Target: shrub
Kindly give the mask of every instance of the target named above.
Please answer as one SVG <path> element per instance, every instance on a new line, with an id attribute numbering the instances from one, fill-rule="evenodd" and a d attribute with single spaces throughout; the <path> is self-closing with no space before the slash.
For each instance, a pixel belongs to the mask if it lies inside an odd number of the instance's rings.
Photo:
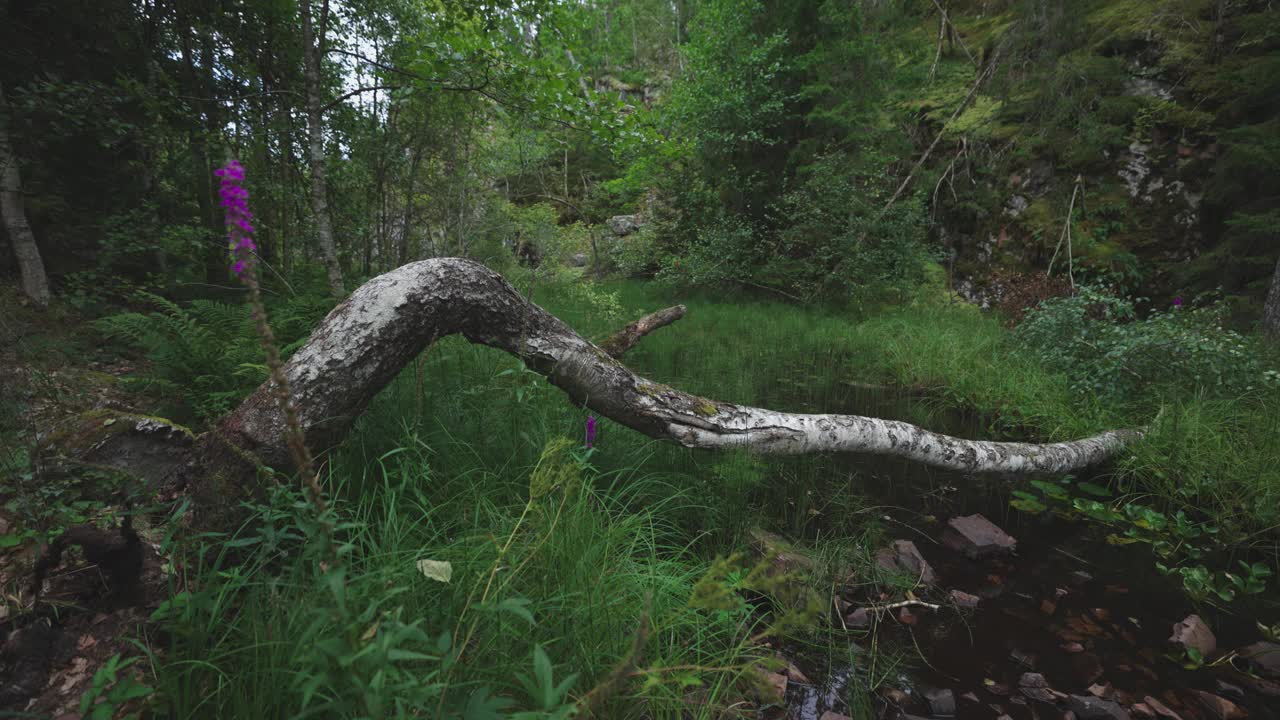
<path id="1" fill-rule="evenodd" d="M 1081 287 L 1076 296 L 1048 299 L 1030 312 L 1014 333 L 1019 344 L 1051 368 L 1066 373 L 1078 391 L 1130 398 L 1154 386 L 1192 387 L 1210 396 L 1228 396 L 1280 387 L 1280 373 L 1267 367 L 1264 351 L 1255 340 L 1223 327 L 1227 311 L 1223 303 L 1214 301 L 1195 308 L 1182 305 L 1179 298 L 1171 308 L 1154 310 L 1144 318 L 1138 318 L 1134 299 L 1119 297 L 1099 288 Z"/>

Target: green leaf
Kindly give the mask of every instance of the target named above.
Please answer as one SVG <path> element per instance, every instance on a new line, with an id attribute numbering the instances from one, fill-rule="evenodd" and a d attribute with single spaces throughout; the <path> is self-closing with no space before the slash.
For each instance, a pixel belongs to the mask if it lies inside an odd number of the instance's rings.
<path id="1" fill-rule="evenodd" d="M 1029 483 L 1038 489 L 1048 497 L 1056 499 L 1063 500 L 1067 498 L 1068 494 L 1066 490 L 1058 484 L 1037 480 L 1033 480 Z"/>
<path id="2" fill-rule="evenodd" d="M 1108 488 L 1088 482 L 1082 482 L 1077 484 L 1077 487 L 1081 490 L 1091 495 L 1098 497 L 1111 497 L 1112 493 Z"/>
<path id="3" fill-rule="evenodd" d="M 1036 514 L 1040 513 L 1046 510 L 1047 506 L 1035 499 L 1029 499 L 1021 498 L 1010 501 L 1010 505 L 1016 509 L 1025 512 Z"/>
<path id="4" fill-rule="evenodd" d="M 489 687 L 481 687 L 471 693 L 463 710 L 462 716 L 463 720 L 501 720 L 504 716 L 501 712 L 515 703 L 507 698 L 491 696 Z"/>
<path id="5" fill-rule="evenodd" d="M 24 535 L 10 534 L 5 535 L 0 535 L 0 548 L 14 547 L 22 543 L 24 539 Z"/>
<path id="6" fill-rule="evenodd" d="M 502 601 L 495 606 L 495 610 L 508 612 L 527 621 L 531 626 L 536 624 L 534 616 L 526 607 L 530 604 L 530 600 L 523 598 L 510 598 Z"/>

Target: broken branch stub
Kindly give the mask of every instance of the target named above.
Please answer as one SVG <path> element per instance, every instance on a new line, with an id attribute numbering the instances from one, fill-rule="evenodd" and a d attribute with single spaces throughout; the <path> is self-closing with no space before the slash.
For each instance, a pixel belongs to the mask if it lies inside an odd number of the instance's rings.
<path id="1" fill-rule="evenodd" d="M 672 323 L 684 317 L 687 308 L 683 305 L 676 305 L 647 315 L 629 324 L 623 329 L 601 343 L 600 347 L 613 358 L 619 359 L 639 342 L 643 337 L 656 330 Z"/>
<path id="2" fill-rule="evenodd" d="M 518 357 L 567 394 L 570 399 L 642 434 L 696 448 L 743 448 L 766 454 L 846 452 L 900 456 L 936 467 L 975 472 L 1067 472 L 1108 459 L 1141 434 L 1138 430 L 1114 430 L 1076 441 L 1045 444 L 975 441 L 941 435 L 904 422 L 852 415 L 786 413 L 707 399 L 643 378 L 523 296 L 501 276 L 478 263 L 464 259 L 444 258 L 415 262 L 370 280 L 332 311 L 284 369 L 295 394 L 307 440 L 317 451 L 334 446 L 342 439 L 372 398 L 428 344 L 445 335 L 461 334 L 471 341 L 500 349 Z M 218 433 L 274 468 L 288 467 L 290 460 L 272 383 L 266 382 L 219 424 Z"/>

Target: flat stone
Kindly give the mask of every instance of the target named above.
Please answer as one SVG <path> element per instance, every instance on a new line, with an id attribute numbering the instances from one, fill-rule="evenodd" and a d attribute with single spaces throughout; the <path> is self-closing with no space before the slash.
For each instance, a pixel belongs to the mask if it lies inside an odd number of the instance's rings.
<path id="1" fill-rule="evenodd" d="M 1252 691 L 1267 697 L 1280 698 L 1280 681 L 1271 680 L 1263 678 L 1244 675 L 1238 678 L 1239 682 L 1245 685 Z"/>
<path id="2" fill-rule="evenodd" d="M 1046 688 L 1020 687 L 1019 692 L 1028 699 L 1042 704 L 1051 705 L 1055 704 L 1057 699 L 1052 691 Z"/>
<path id="3" fill-rule="evenodd" d="M 931 714 L 938 717 L 953 717 L 956 713 L 956 704 L 954 693 L 949 689 L 931 689 L 922 693 L 922 695 L 930 707 Z"/>
<path id="4" fill-rule="evenodd" d="M 1195 690 L 1194 692 L 1202 705 L 1214 720 L 1239 720 L 1248 716 L 1247 712 L 1229 700 L 1205 691 Z"/>
<path id="5" fill-rule="evenodd" d="M 1024 688 L 1037 688 L 1046 689 L 1050 686 L 1042 674 L 1028 672 L 1022 674 L 1019 680 L 1019 687 Z"/>
<path id="6" fill-rule="evenodd" d="M 1152 708 L 1145 703 L 1140 702 L 1132 705 L 1130 708 L 1132 714 L 1144 718 L 1150 719 L 1156 717 L 1156 714 Z"/>
<path id="7" fill-rule="evenodd" d="M 946 545 L 972 559 L 980 559 L 1011 554 L 1016 548 L 1016 540 L 988 520 L 980 514 L 949 519 L 942 539 Z"/>
<path id="8" fill-rule="evenodd" d="M 1095 697 L 1106 700 L 1111 698 L 1114 692 L 1113 686 L 1109 683 L 1097 684 L 1091 685 L 1088 689 L 1089 693 Z"/>
<path id="9" fill-rule="evenodd" d="M 1184 649 L 1194 649 L 1206 658 L 1213 654 L 1216 650 L 1216 638 L 1210 629 L 1198 615 L 1193 614 L 1188 616 L 1183 620 L 1173 625 L 1173 632 L 1168 642 Z"/>
<path id="10" fill-rule="evenodd" d="M 1238 651 L 1238 655 L 1247 660 L 1253 668 L 1260 675 L 1271 678 L 1280 678 L 1280 644 L 1262 641 L 1245 647 Z"/>
<path id="11" fill-rule="evenodd" d="M 870 610 L 866 608 L 858 608 L 844 618 L 844 621 L 847 627 L 855 629 L 865 629 L 870 627 L 872 623 L 872 614 Z"/>
<path id="12" fill-rule="evenodd" d="M 878 565 L 888 571 L 902 573 L 916 579 L 922 583 L 928 585 L 935 583 L 937 579 L 936 574 L 930 565 L 923 557 L 914 543 L 908 540 L 895 540 L 886 548 L 879 550 L 876 554 L 876 560 Z"/>
<path id="13" fill-rule="evenodd" d="M 1069 654 L 1077 654 L 1084 651 L 1084 647 L 1078 642 L 1068 642 L 1059 646 L 1065 652 Z"/>
<path id="14" fill-rule="evenodd" d="M 980 598 L 960 590 L 952 589 L 949 594 L 951 601 L 958 607 L 966 609 L 973 609 L 977 608 L 980 602 Z"/>
<path id="15" fill-rule="evenodd" d="M 761 671 L 761 674 L 768 685 L 776 692 L 778 697 L 785 697 L 785 694 L 788 682 L 787 678 L 784 674 Z"/>
<path id="16" fill-rule="evenodd" d="M 1167 707 L 1161 700 L 1149 695 L 1143 698 L 1143 704 L 1149 707 L 1154 711 L 1156 715 L 1171 720 L 1182 720 L 1181 716 L 1176 712 Z"/>
<path id="17" fill-rule="evenodd" d="M 1130 714 L 1117 703 L 1091 696 L 1079 695 L 1069 695 L 1068 702 L 1071 710 L 1081 720 L 1130 720 Z"/>
<path id="18" fill-rule="evenodd" d="M 1244 691 L 1239 687 L 1218 678 L 1215 682 L 1215 693 L 1226 698 L 1236 702 L 1242 702 L 1244 699 Z"/>

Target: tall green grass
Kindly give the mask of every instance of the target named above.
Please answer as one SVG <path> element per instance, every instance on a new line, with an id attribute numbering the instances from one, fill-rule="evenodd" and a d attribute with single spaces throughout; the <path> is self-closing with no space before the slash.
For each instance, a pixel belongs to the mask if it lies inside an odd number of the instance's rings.
<path id="1" fill-rule="evenodd" d="M 332 606 L 286 495 L 237 541 L 253 551 L 253 562 L 228 570 L 196 567 L 187 574 L 192 592 L 170 614 L 171 637 L 151 639 L 160 694 L 173 717 L 290 717 L 303 706 L 305 687 L 324 672 L 315 662 L 315 642 L 336 632 L 379 637 L 381 623 L 414 624 L 429 639 L 471 637 L 458 666 L 423 660 L 419 700 L 431 709 L 461 707 L 481 688 L 515 701 L 514 710 L 535 707 L 517 676 L 531 675 L 536 647 L 546 650 L 558 680 L 577 672 L 570 699 L 589 692 L 629 655 L 643 616 L 652 626 L 641 656 L 603 715 L 610 717 L 712 717 L 748 692 L 744 671 L 764 651 L 745 642 L 764 622 L 758 613 L 710 611 L 689 605 L 694 587 L 717 556 L 742 550 L 747 529 L 758 524 L 813 543 L 827 569 L 812 581 L 820 587 L 850 564 L 864 568 L 877 535 L 870 472 L 837 457 L 768 458 L 695 451 L 648 439 L 602 418 L 593 451 L 580 447 L 587 412 L 510 356 L 451 337 L 440 341 L 377 397 L 348 440 L 323 465 L 350 548 L 346 600 L 351 608 L 372 608 L 357 629 L 307 610 Z M 970 307 L 931 302 L 885 308 L 868 317 L 813 311 L 742 297 L 673 297 L 653 285 L 619 282 L 602 285 L 618 303 L 585 302 L 582 292 L 565 286 L 535 287 L 534 299 L 589 337 L 601 339 L 632 317 L 681 301 L 691 306 L 687 318 L 646 338 L 625 360 L 641 374 L 709 397 L 800 412 L 897 413 L 905 419 L 943 429 L 957 406 L 976 410 L 975 435 L 1063 440 L 1118 426 L 1150 425 L 1149 437 L 1116 465 L 1115 482 L 1153 504 L 1190 508 L 1261 540 L 1277 519 L 1278 406 L 1266 398 L 1234 403 L 1188 396 L 1152 398 L 1124 405 L 1072 393 L 1068 381 L 1012 350 L 1004 326 Z M 790 640 L 829 662 L 860 667 L 848 699 L 857 714 L 868 713 L 864 692 L 886 669 L 889 656 L 853 661 L 846 636 L 821 632 Z M 582 485 L 530 501 L 530 477 L 558 437 L 574 445 L 560 460 L 578 469 Z M 329 677 L 310 701 L 313 707 L 358 708 L 361 701 Z M 893 404 L 857 388 L 870 382 L 920 389 L 929 401 Z M 452 562 L 453 578 L 447 585 L 422 576 L 414 564 L 424 559 Z"/>

